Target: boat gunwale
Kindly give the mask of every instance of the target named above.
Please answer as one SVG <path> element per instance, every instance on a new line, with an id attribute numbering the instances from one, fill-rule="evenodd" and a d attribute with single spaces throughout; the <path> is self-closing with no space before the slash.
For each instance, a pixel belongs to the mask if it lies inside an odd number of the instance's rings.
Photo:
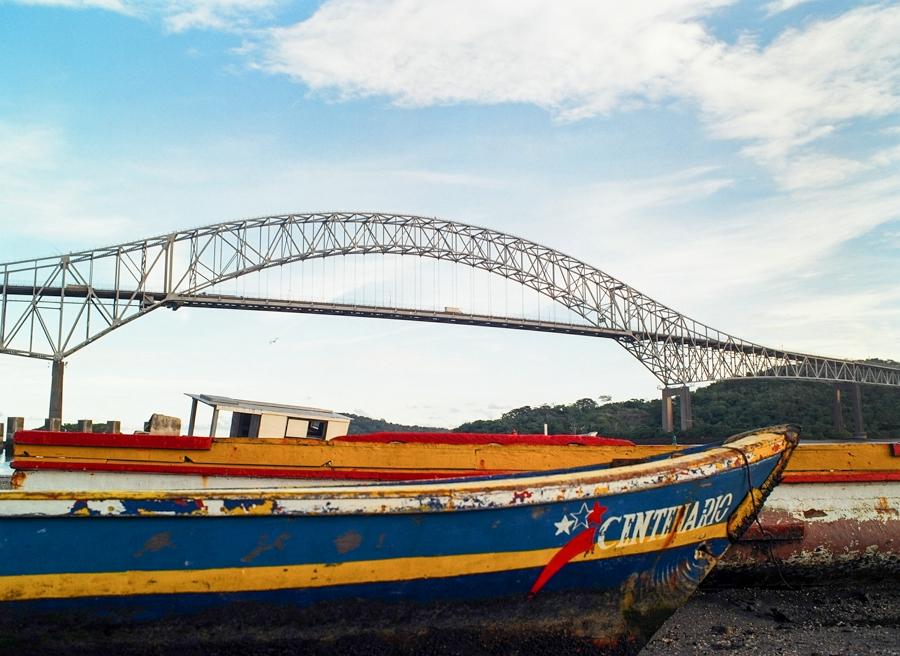
<path id="1" fill-rule="evenodd" d="M 780 425 L 756 430 L 731 438 L 727 443 L 690 454 L 675 452 L 669 457 L 615 467 L 539 472 L 529 476 L 512 478 L 505 475 L 483 477 L 476 481 L 469 479 L 447 479 L 398 484 L 394 482 L 377 484 L 260 489 L 255 488 L 122 491 L 89 490 L 33 491 L 0 491 L 0 500 L 29 502 L 52 501 L 100 502 L 119 501 L 179 501 L 189 498 L 226 502 L 230 500 L 292 502 L 324 502 L 323 510 L 329 514 L 356 514 L 362 512 L 434 512 L 484 509 L 512 506 L 529 506 L 583 498 L 600 494 L 619 494 L 664 487 L 708 477 L 723 470 L 741 467 L 783 454 L 799 430 L 793 425 Z M 286 507 L 261 514 L 292 514 L 300 510 Z M 773 450 L 776 438 L 788 442 Z M 0 507 L 0 516 L 11 516 Z M 511 492 L 510 497 L 492 499 Z M 27 512 L 12 516 L 30 516 Z M 418 504 L 403 505 L 412 501 Z"/>

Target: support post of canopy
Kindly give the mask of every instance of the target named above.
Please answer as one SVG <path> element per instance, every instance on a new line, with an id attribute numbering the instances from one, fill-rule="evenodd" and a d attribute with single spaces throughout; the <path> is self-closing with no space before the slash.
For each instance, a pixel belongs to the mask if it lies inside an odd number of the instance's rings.
<path id="1" fill-rule="evenodd" d="M 198 405 L 198 401 L 196 398 L 192 398 L 191 408 L 189 422 L 188 433 L 189 437 L 194 435 L 196 421 L 196 417 Z"/>
<path id="2" fill-rule="evenodd" d="M 52 360 L 51 384 L 49 408 L 48 417 L 62 420 L 63 400 L 63 389 L 65 362 L 62 360 Z"/>
<path id="3" fill-rule="evenodd" d="M 218 420 L 219 410 L 218 406 L 214 406 L 212 414 L 211 424 L 210 431 L 210 437 L 215 437 L 216 433 L 217 424 Z"/>

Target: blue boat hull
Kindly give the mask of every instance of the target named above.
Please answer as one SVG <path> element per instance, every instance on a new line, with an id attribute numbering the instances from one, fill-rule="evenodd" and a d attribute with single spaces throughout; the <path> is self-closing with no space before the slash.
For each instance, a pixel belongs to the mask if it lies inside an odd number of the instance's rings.
<path id="1" fill-rule="evenodd" d="M 24 493 L 10 497 L 11 509 L 0 515 L 0 634 L 9 646 L 72 654 L 73 643 L 87 652 L 159 653 L 175 647 L 182 653 L 235 644 L 278 653 L 281 648 L 311 653 L 533 653 L 553 648 L 555 653 L 634 653 L 663 621 L 686 600 L 726 550 L 734 536 L 733 518 L 764 498 L 786 461 L 789 445 L 745 466 L 712 467 L 713 475 L 699 476 L 687 469 L 656 486 L 630 488 L 614 480 L 601 488 L 575 474 L 576 488 L 559 501 L 547 501 L 534 477 L 512 482 L 493 496 L 454 496 L 429 495 L 429 490 L 447 490 L 448 482 L 416 486 L 423 508 L 393 512 L 348 511 L 329 499 L 316 513 L 305 511 L 308 500 L 273 499 L 270 494 L 214 499 L 208 496 L 136 495 L 127 499 L 33 498 Z M 508 503 L 483 503 L 499 494 L 511 497 Z M 748 477 L 760 495 L 748 497 Z M 375 498 L 392 488 L 372 486 Z M 596 494 L 602 489 L 627 491 Z"/>

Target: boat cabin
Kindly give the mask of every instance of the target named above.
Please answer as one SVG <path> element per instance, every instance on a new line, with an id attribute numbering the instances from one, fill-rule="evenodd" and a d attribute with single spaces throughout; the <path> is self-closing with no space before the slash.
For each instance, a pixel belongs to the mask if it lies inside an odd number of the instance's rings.
<path id="1" fill-rule="evenodd" d="M 229 437 L 296 438 L 309 438 L 327 440 L 346 435 L 351 421 L 349 417 L 324 409 L 254 401 L 204 394 L 187 393 L 192 400 L 188 434 L 194 436 L 197 410 L 199 402 L 212 407 L 212 418 L 209 436 L 215 436 L 220 412 L 231 412 L 231 423 Z"/>

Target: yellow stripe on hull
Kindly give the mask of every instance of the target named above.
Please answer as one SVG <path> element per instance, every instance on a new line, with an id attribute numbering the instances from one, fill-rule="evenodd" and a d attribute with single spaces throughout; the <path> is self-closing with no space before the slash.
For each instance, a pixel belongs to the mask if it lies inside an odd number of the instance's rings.
<path id="1" fill-rule="evenodd" d="M 25 465 L 31 458 L 130 463 L 152 463 L 183 464 L 187 455 L 191 465 L 247 467 L 274 467 L 323 468 L 323 462 L 333 469 L 383 469 L 389 463 L 391 469 L 415 471 L 440 470 L 534 471 L 567 468 L 609 463 L 614 460 L 638 459 L 672 450 L 672 446 L 604 446 L 600 447 L 529 445 L 496 445 L 378 444 L 333 442 L 324 444 L 318 441 L 229 438 L 214 441 L 209 451 L 76 446 L 16 445 L 15 459 Z"/>
<path id="2" fill-rule="evenodd" d="M 326 462 L 333 470 L 359 469 L 416 472 L 490 471 L 525 472 L 608 464 L 615 460 L 639 459 L 681 450 L 670 445 L 604 446 L 483 445 L 471 446 L 431 444 L 376 444 L 335 442 L 323 444 L 319 441 L 229 438 L 214 441 L 210 450 L 185 452 L 180 450 L 66 446 L 16 445 L 15 458 L 24 466 L 33 459 L 59 459 L 74 463 L 106 462 L 127 464 L 148 463 L 183 464 L 187 454 L 191 464 L 222 467 L 276 467 L 304 469 L 321 469 Z M 787 467 L 787 473 L 841 471 L 900 471 L 900 458 L 893 456 L 890 445 L 883 443 L 842 443 L 822 444 L 800 443 Z"/>
<path id="3" fill-rule="evenodd" d="M 313 588 L 495 573 L 506 571 L 544 567 L 560 549 L 552 548 L 541 550 L 351 561 L 334 564 L 319 564 L 185 570 L 163 570 L 79 573 L 62 573 L 0 577 L 0 601 L 9 601 L 151 594 L 216 593 Z M 707 540 L 727 537 L 725 522 L 691 530 L 655 536 L 639 543 L 624 544 L 612 543 L 606 548 L 597 547 L 576 561 L 611 559 L 689 545 Z"/>

